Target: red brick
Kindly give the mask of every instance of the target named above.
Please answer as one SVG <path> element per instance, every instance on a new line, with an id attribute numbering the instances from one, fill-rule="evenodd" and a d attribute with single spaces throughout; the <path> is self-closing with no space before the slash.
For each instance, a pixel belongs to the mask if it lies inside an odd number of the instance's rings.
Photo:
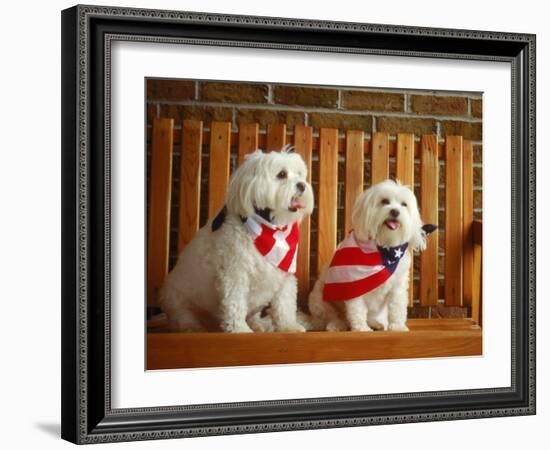
<path id="1" fill-rule="evenodd" d="M 482 123 L 480 122 L 447 121 L 441 121 L 441 135 L 444 137 L 448 135 L 457 135 L 462 136 L 466 139 L 473 140 L 482 140 Z"/>
<path id="2" fill-rule="evenodd" d="M 473 117 L 480 118 L 482 117 L 482 100 L 480 99 L 472 99 L 470 100 L 471 104 L 471 114 Z"/>
<path id="3" fill-rule="evenodd" d="M 482 204 L 483 198 L 482 191 L 476 190 L 473 193 L 473 200 L 474 198 L 473 207 L 476 209 L 480 209 L 482 208 Z"/>
<path id="4" fill-rule="evenodd" d="M 286 105 L 293 105 L 315 107 L 322 107 L 333 108 L 337 107 L 338 96 L 338 92 L 333 89 L 316 88 L 297 86 L 275 86 L 273 92 L 274 103 Z"/>
<path id="5" fill-rule="evenodd" d="M 316 113 L 309 113 L 309 124 L 316 128 L 327 128 L 350 129 L 360 130 L 370 132 L 372 128 L 372 117 L 367 115 L 332 113 Z"/>
<path id="6" fill-rule="evenodd" d="M 285 123 L 287 127 L 292 128 L 296 125 L 304 125 L 305 117 L 304 113 L 295 111 L 289 111 L 269 109 L 249 109 L 239 108 L 237 111 L 237 121 L 239 124 L 246 123 L 259 123 L 261 127 L 265 127 L 269 124 L 280 123 Z"/>
<path id="7" fill-rule="evenodd" d="M 362 91 L 344 91 L 342 95 L 343 106 L 345 109 L 396 112 L 404 111 L 404 95 L 396 93 L 386 93 Z"/>
<path id="8" fill-rule="evenodd" d="M 153 119 L 157 117 L 157 105 L 155 104 L 147 104 L 147 120 L 148 124 L 152 124 L 153 120 Z"/>
<path id="9" fill-rule="evenodd" d="M 413 133 L 417 135 L 436 133 L 436 121 L 432 119 L 398 117 L 377 117 L 376 124 L 377 131 L 387 132 L 394 135 L 398 133 Z"/>
<path id="10" fill-rule="evenodd" d="M 193 100 L 195 97 L 195 82 L 187 80 L 174 80 L 150 79 L 147 82 L 147 98 L 150 99 L 179 100 Z"/>
<path id="11" fill-rule="evenodd" d="M 483 162 L 482 161 L 482 146 L 480 145 L 475 145 L 474 144 L 473 149 L 474 162 L 479 163 Z"/>
<path id="12" fill-rule="evenodd" d="M 474 182 L 474 186 L 479 187 L 483 186 L 482 185 L 482 168 L 480 167 L 475 167 L 473 168 Z"/>
<path id="13" fill-rule="evenodd" d="M 440 210 L 438 213 L 438 224 L 440 228 L 440 230 L 445 230 L 446 219 L 446 215 L 444 210 Z M 440 200 L 439 198 L 440 203 L 440 207 L 445 207 L 444 203 L 441 203 L 441 193 L 445 191 L 444 190 L 440 188 Z"/>
<path id="14" fill-rule="evenodd" d="M 413 95 L 411 97 L 411 110 L 416 113 L 438 115 L 466 115 L 468 108 L 468 101 L 466 97 L 443 96 Z"/>
<path id="15" fill-rule="evenodd" d="M 200 83 L 200 99 L 204 101 L 238 103 L 267 103 L 268 89 L 267 85 L 259 84 L 231 83 L 217 82 Z"/>
<path id="16" fill-rule="evenodd" d="M 226 121 L 230 122 L 232 119 L 232 108 L 198 106 L 192 105 L 170 105 L 162 104 L 161 107 L 160 116 L 163 117 L 173 118 L 177 125 L 185 119 L 203 120 L 205 127 L 209 127 L 210 121 Z"/>

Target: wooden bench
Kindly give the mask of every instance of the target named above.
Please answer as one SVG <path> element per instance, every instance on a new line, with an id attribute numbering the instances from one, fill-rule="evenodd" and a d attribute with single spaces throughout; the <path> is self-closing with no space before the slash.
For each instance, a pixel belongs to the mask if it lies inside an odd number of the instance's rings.
<path id="1" fill-rule="evenodd" d="M 311 217 L 302 222 L 297 271 L 300 306 L 306 305 L 311 285 L 319 270 L 328 260 L 337 244 L 337 230 L 350 230 L 351 209 L 356 196 L 366 186 L 393 176 L 405 184 L 414 186 L 415 158 L 419 161 L 419 189 L 417 193 L 424 222 L 437 224 L 439 211 L 440 161 L 444 161 L 445 225 L 439 229 L 444 234 L 444 284 L 440 290 L 438 232 L 429 237 L 427 249 L 419 256 L 419 279 L 411 283 L 409 305 L 413 307 L 413 291 L 418 291 L 418 305 L 428 307 L 442 305 L 467 308 L 469 317 L 458 319 L 409 319 L 410 333 L 377 332 L 371 333 L 339 332 L 227 334 L 223 333 L 178 333 L 166 331 L 166 319 L 153 315 L 148 322 L 147 345 L 147 368 L 151 369 L 360 360 L 473 355 L 481 355 L 481 259 L 482 223 L 473 216 L 473 145 L 459 136 L 447 136 L 443 145 L 435 135 L 424 135 L 417 141 L 414 134 L 401 133 L 392 141 L 387 133 L 373 133 L 371 139 L 366 139 L 363 131 L 346 129 L 343 136 L 338 129 L 321 128 L 316 134 L 311 127 L 297 126 L 288 134 L 285 123 L 268 125 L 266 133 L 259 133 L 259 124 L 241 124 L 236 133 L 229 122 L 211 122 L 207 131 L 201 121 L 185 120 L 176 128 L 173 119 L 154 120 L 151 137 L 147 271 L 147 308 L 155 312 L 157 291 L 169 269 L 171 225 L 177 227 L 177 249 L 172 241 L 172 253 L 181 251 L 198 230 L 201 219 L 201 192 L 207 196 L 207 214 L 210 218 L 222 205 L 230 174 L 232 154 L 236 164 L 242 163 L 245 155 L 257 149 L 277 150 L 290 143 L 304 159 L 309 168 L 309 176 L 316 189 L 316 241 L 311 240 Z M 201 188 L 202 160 L 208 158 L 208 189 Z M 176 178 L 179 182 L 178 217 L 171 217 Z M 174 147 L 179 144 L 180 153 L 179 171 L 173 175 Z M 344 209 L 342 218 L 338 219 L 338 196 L 339 182 L 342 190 Z M 339 179 L 339 163 L 344 160 L 343 179 Z M 312 171 L 312 161 L 318 161 L 318 171 Z M 365 173 L 365 161 L 370 161 L 370 173 Z"/>

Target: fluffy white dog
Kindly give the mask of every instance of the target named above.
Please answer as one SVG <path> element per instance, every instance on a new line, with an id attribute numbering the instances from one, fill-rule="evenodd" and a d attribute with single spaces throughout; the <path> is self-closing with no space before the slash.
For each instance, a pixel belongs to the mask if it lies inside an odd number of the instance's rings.
<path id="1" fill-rule="evenodd" d="M 329 265 L 324 267 L 309 297 L 309 307 L 316 327 L 332 331 L 350 330 L 355 331 L 389 330 L 394 331 L 407 331 L 406 321 L 408 300 L 409 272 L 411 262 L 410 251 L 425 249 L 427 235 L 435 229 L 434 225 L 423 226 L 414 194 L 409 188 L 391 180 L 386 180 L 371 187 L 359 195 L 355 203 L 352 215 L 353 230 L 338 246 Z"/>
<path id="2" fill-rule="evenodd" d="M 229 332 L 274 331 L 297 332 L 306 330 L 297 321 L 297 282 L 295 277 L 299 222 L 313 210 L 313 191 L 307 180 L 307 167 L 299 155 L 284 148 L 282 152 L 263 153 L 261 149 L 248 156 L 245 161 L 234 173 L 229 184 L 224 207 L 216 217 L 199 230 L 195 237 L 183 250 L 174 269 L 168 274 L 160 293 L 160 304 L 174 328 L 183 331 L 208 331 L 217 329 Z M 267 305 L 270 311 L 265 319 L 260 317 Z"/>

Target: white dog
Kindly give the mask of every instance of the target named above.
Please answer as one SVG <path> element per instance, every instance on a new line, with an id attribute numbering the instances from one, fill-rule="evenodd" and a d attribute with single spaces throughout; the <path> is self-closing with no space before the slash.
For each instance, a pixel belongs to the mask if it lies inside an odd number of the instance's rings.
<path id="1" fill-rule="evenodd" d="M 409 271 L 411 262 L 410 251 L 425 249 L 427 235 L 435 229 L 434 225 L 423 226 L 414 194 L 409 188 L 391 180 L 387 180 L 371 187 L 357 197 L 352 214 L 352 231 L 338 246 L 329 265 L 324 267 L 309 297 L 309 306 L 315 325 L 329 331 L 351 330 L 356 331 L 388 330 L 395 331 L 406 331 L 409 279 Z"/>
<path id="2" fill-rule="evenodd" d="M 297 283 L 295 275 L 299 224 L 304 216 L 311 213 L 313 208 L 313 191 L 307 180 L 307 167 L 299 155 L 284 149 L 280 152 L 263 153 L 261 149 L 248 156 L 245 161 L 234 173 L 229 184 L 224 207 L 214 219 L 209 221 L 183 250 L 174 269 L 168 274 L 160 293 L 160 304 L 175 328 L 182 331 L 203 331 L 218 329 L 228 332 L 275 331 L 295 332 L 306 330 L 297 321 Z M 265 320 L 260 317 L 266 305 L 271 308 Z"/>

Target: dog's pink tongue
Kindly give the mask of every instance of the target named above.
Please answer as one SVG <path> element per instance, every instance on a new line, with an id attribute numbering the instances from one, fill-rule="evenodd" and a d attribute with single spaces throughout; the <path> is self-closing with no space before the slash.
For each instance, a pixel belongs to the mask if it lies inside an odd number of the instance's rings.
<path id="1" fill-rule="evenodd" d="M 399 222 L 392 220 L 388 220 L 385 223 L 391 230 L 395 230 L 399 228 L 400 225 Z"/>
<path id="2" fill-rule="evenodd" d="M 291 209 L 301 209 L 305 207 L 297 201 L 296 200 L 292 200 L 290 206 Z"/>

